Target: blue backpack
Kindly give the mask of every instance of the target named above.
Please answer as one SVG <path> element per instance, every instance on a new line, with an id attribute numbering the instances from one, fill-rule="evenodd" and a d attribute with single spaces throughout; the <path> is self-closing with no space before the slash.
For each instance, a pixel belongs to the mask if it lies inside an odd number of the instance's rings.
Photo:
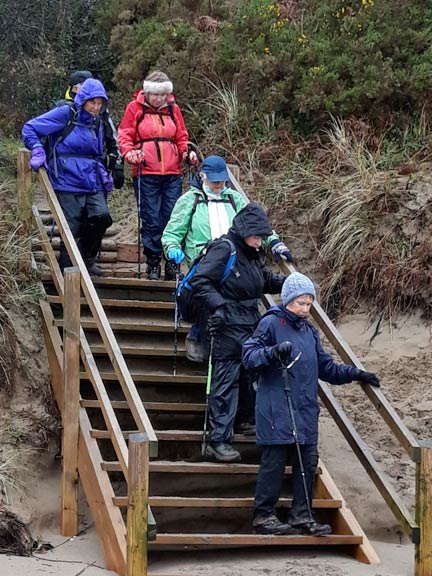
<path id="1" fill-rule="evenodd" d="M 196 272 L 202 259 L 208 252 L 210 248 L 216 244 L 223 242 L 227 242 L 230 247 L 230 254 L 225 266 L 223 274 L 219 284 L 222 285 L 228 278 L 235 264 L 236 258 L 236 249 L 232 241 L 227 238 L 219 238 L 208 242 L 193 262 L 191 268 L 178 285 L 175 295 L 175 297 L 179 310 L 180 317 L 187 322 L 194 323 L 198 320 L 200 305 L 194 297 L 194 291 L 192 283 L 192 279 Z"/>

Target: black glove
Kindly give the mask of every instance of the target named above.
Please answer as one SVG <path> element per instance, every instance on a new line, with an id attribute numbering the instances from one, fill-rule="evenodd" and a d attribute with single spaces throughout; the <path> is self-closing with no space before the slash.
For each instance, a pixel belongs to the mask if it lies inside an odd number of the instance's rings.
<path id="1" fill-rule="evenodd" d="M 376 387 L 380 387 L 380 383 L 379 379 L 376 375 L 376 374 L 360 370 L 357 377 L 357 380 L 361 381 L 361 382 L 369 384 L 372 386 Z"/>
<path id="2" fill-rule="evenodd" d="M 225 320 L 225 316 L 224 312 L 223 307 L 218 307 L 215 311 L 208 319 L 208 332 L 212 337 L 218 334 L 222 331 L 226 324 Z"/>
<path id="3" fill-rule="evenodd" d="M 113 180 L 115 189 L 120 189 L 123 187 L 125 178 L 124 173 L 124 169 L 123 165 L 116 165 L 113 170 L 112 173 Z"/>
<path id="4" fill-rule="evenodd" d="M 285 341 L 273 347 L 273 352 L 275 356 L 282 364 L 286 366 L 291 361 L 292 357 L 293 346 L 291 342 Z"/>

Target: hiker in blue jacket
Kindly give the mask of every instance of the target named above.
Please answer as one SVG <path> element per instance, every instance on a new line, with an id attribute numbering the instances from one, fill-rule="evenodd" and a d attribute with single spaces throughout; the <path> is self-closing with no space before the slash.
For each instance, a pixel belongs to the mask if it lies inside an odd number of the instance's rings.
<path id="1" fill-rule="evenodd" d="M 201 262 L 191 282 L 195 296 L 208 320 L 208 331 L 213 344 L 211 359 L 213 366 L 209 401 L 210 441 L 206 447 L 205 456 L 224 462 L 235 462 L 241 459 L 240 453 L 232 447 L 234 424 L 244 433 L 249 433 L 245 426 L 253 414 L 254 406 L 254 397 L 253 390 L 241 363 L 242 345 L 252 333 L 260 317 L 258 302 L 263 293 L 279 293 L 286 276 L 272 273 L 265 265 L 265 256 L 262 246 L 263 240 L 272 234 L 272 229 L 265 211 L 257 203 L 249 203 L 236 214 L 227 235 L 221 237 L 228 239 L 236 249 L 236 260 L 227 279 L 221 284 L 226 264 L 231 254 L 230 242 L 220 241 L 211 246 Z"/>
<path id="2" fill-rule="evenodd" d="M 296 271 L 285 280 L 281 293 L 282 305 L 270 308 L 261 319 L 253 335 L 243 344 L 243 365 L 257 376 L 256 411 L 256 442 L 263 448 L 256 488 L 253 525 L 256 533 L 267 534 L 302 534 L 323 535 L 331 533 L 331 526 L 318 523 L 312 515 L 310 506 L 312 501 L 314 479 L 318 461 L 318 378 L 333 384 L 343 384 L 358 380 L 363 383 L 379 387 L 380 383 L 376 375 L 348 365 L 335 363 L 330 355 L 323 350 L 317 330 L 307 320 L 312 304 L 316 296 L 312 280 Z M 292 456 L 293 472 L 292 483 L 293 501 L 288 523 L 281 523 L 274 513 L 280 495 L 288 454 Z M 292 447 L 300 450 L 300 459 L 297 451 L 291 452 Z M 305 484 L 301 469 L 303 464 Z M 291 400 L 293 411 L 289 410 Z"/>
<path id="3" fill-rule="evenodd" d="M 103 163 L 104 151 L 104 133 L 100 114 L 107 102 L 108 98 L 102 83 L 95 79 L 86 79 L 75 98 L 75 105 L 78 113 L 73 117 L 71 130 L 62 138 L 62 132 L 71 120 L 71 109 L 69 105 L 57 107 L 27 122 L 23 127 L 22 136 L 25 145 L 31 152 L 30 166 L 36 172 L 43 166 L 47 169 L 49 178 L 90 274 L 101 275 L 102 271 L 95 263 L 96 258 L 103 234 L 112 222 L 107 205 L 106 196 L 113 188 L 113 178 Z M 72 264 L 64 246 L 61 242 L 59 263 L 61 270 Z"/>

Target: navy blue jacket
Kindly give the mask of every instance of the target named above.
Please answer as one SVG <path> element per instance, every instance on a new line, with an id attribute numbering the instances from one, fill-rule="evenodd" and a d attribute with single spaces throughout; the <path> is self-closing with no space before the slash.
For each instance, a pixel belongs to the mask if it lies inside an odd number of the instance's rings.
<path id="1" fill-rule="evenodd" d="M 275 357 L 273 347 L 277 344 L 287 340 L 294 345 L 294 356 L 301 351 L 302 355 L 289 371 L 288 381 L 293 404 L 299 444 L 318 444 L 318 418 L 319 414 L 318 393 L 318 378 L 333 384 L 349 383 L 358 376 L 358 369 L 349 365 L 335 363 L 330 355 L 323 350 L 317 330 L 304 319 L 298 317 L 281 306 L 276 306 L 269 309 L 260 321 L 253 335 L 243 344 L 243 364 L 247 370 L 258 375 L 256 402 L 256 436 L 258 445 L 279 445 L 294 443 L 293 426 L 289 409 L 287 393 L 284 388 L 283 372 L 279 360 Z"/>
<path id="2" fill-rule="evenodd" d="M 55 148 L 55 155 L 48 159 L 48 176 L 55 191 L 77 193 L 81 194 L 98 192 L 105 190 L 104 185 L 110 176 L 104 164 L 104 139 L 103 122 L 83 109 L 83 104 L 89 99 L 100 97 L 107 101 L 107 95 L 101 82 L 95 79 L 90 79 L 85 81 L 75 99 L 75 105 L 77 109 L 77 117 L 74 121 L 75 125 L 72 131 Z M 25 146 L 31 150 L 42 145 L 42 140 L 48 137 L 50 141 L 50 147 L 62 133 L 70 119 L 71 109 L 68 104 L 55 108 L 27 122 L 23 127 L 22 136 Z"/>

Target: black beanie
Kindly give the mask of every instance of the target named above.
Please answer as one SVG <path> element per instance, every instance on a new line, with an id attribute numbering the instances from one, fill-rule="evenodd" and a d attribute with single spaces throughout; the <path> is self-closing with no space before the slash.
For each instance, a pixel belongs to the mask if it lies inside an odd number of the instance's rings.
<path id="1" fill-rule="evenodd" d="M 86 80 L 90 78 L 94 78 L 91 72 L 87 70 L 79 70 L 72 73 L 69 79 L 69 83 L 70 87 L 73 87 L 74 85 L 83 83 Z"/>

